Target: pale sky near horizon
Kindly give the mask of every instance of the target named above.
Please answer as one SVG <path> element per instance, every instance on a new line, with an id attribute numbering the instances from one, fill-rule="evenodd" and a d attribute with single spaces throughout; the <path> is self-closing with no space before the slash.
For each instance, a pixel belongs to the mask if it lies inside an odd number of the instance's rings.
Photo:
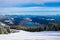
<path id="1" fill-rule="evenodd" d="M 60 0 L 0 0 L 0 14 L 6 15 L 7 13 L 7 15 L 9 14 L 12 15 L 10 14 L 15 15 L 13 14 L 20 15 L 53 15 L 60 14 Z"/>

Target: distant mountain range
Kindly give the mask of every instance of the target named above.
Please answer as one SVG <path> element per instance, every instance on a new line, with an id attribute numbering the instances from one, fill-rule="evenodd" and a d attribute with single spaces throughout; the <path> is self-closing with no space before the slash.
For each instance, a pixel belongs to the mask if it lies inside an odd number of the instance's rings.
<path id="1" fill-rule="evenodd" d="M 9 25 L 10 26 L 10 28 L 13 28 L 16 29 L 16 26 L 21 29 L 24 29 L 24 30 L 29 29 L 30 30 L 30 27 L 35 30 L 39 29 L 40 32 L 40 29 L 42 30 L 46 30 L 46 27 L 48 27 L 47 30 L 56 30 L 56 28 L 55 27 L 58 27 L 59 30 L 60 30 L 59 28 L 60 28 L 59 24 L 60 25 L 60 15 L 54 15 L 52 16 L 52 15 L 49 15 L 49 16 L 37 16 L 37 15 L 5 15 L 3 16 L 3 15 L 0 16 L 0 22 L 1 22 L 7 25 Z M 50 27 L 51 29 L 48 29 Z M 36 27 L 38 27 L 36 28 Z M 51 28 L 51 27 L 53 27 Z M 52 29 L 52 28 L 54 28 Z M 33 27 L 34 27 L 34 28 Z M 41 28 L 40 28 L 41 27 Z M 35 28 L 35 29 L 34 28 Z"/>
<path id="2" fill-rule="evenodd" d="M 3 15 L 5 16 L 1 15 L 0 16 L 0 22 L 1 22 L 11 25 L 19 25 L 20 21 L 21 21 L 27 18 L 30 20 L 32 21 L 30 22 L 34 22 L 35 24 L 35 22 L 43 25 L 47 25 L 49 23 L 59 23 L 60 21 L 60 15 L 52 15 L 54 16 L 51 15 L 47 16 L 43 16 L 31 15 Z"/>

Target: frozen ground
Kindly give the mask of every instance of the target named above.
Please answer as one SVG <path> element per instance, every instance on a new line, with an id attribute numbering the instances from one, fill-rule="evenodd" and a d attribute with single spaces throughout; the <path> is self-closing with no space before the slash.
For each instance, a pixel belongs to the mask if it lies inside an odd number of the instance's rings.
<path id="1" fill-rule="evenodd" d="M 20 32 L 8 34 L 1 34 L 0 36 L 0 40 L 60 40 L 60 32 L 54 32 L 56 31 L 52 32 L 54 31 L 49 31 L 45 32 L 47 31 L 41 32 L 28 32 L 20 30 Z"/>

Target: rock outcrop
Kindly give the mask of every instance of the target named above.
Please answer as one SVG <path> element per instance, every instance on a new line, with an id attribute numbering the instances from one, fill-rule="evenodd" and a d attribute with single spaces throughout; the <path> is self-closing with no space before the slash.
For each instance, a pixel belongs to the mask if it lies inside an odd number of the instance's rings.
<path id="1" fill-rule="evenodd" d="M 52 24 L 48 24 L 46 27 L 46 31 L 57 31 L 56 25 Z"/>
<path id="2" fill-rule="evenodd" d="M 5 24 L 0 22 L 0 34 L 6 34 L 10 33 L 10 28 L 7 24 L 6 26 Z"/>

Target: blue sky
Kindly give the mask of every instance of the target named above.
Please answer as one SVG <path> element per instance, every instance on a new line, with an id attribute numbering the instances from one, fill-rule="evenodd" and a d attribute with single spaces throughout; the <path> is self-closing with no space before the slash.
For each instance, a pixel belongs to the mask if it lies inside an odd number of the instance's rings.
<path id="1" fill-rule="evenodd" d="M 0 0 L 0 13 L 5 15 L 6 14 L 17 14 L 20 15 L 18 14 L 22 15 L 53 15 L 60 14 L 60 0 Z M 34 14 L 32 14 L 32 13 L 33 13 Z"/>
<path id="2" fill-rule="evenodd" d="M 0 0 L 0 7 L 60 7 L 60 0 Z"/>

